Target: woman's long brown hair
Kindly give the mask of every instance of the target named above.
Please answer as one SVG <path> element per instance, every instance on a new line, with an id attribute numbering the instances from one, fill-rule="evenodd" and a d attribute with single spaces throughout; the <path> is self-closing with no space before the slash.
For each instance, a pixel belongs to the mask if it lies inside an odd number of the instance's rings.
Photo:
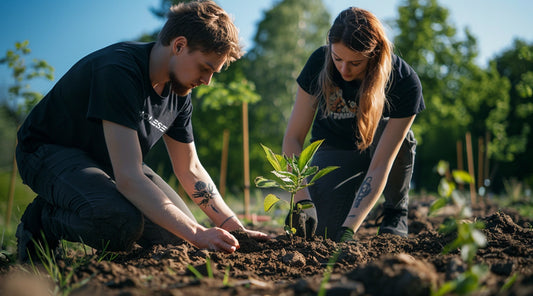
<path id="1" fill-rule="evenodd" d="M 359 99 L 356 117 L 358 130 L 356 146 L 362 151 L 369 147 L 373 140 L 375 132 L 381 118 L 386 99 L 385 94 L 392 67 L 392 45 L 386 36 L 385 30 L 377 17 L 368 11 L 352 7 L 343 11 L 338 15 L 328 33 L 328 44 L 326 52 L 326 60 L 324 66 L 319 75 L 318 82 L 318 97 L 322 96 L 324 100 L 320 103 L 325 115 L 329 112 L 332 102 L 330 98 L 336 86 L 333 80 L 333 74 L 336 69 L 331 54 L 331 45 L 339 42 L 351 49 L 360 53 L 369 58 L 366 71 L 358 93 Z"/>

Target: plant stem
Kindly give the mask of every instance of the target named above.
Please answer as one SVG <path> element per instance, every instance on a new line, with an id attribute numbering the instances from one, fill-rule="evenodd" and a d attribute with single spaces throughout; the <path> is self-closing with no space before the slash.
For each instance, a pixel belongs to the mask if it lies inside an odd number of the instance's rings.
<path id="1" fill-rule="evenodd" d="M 293 223 L 293 216 L 294 204 L 294 200 L 295 192 L 291 192 L 290 206 L 289 219 L 289 224 L 290 236 L 292 239 L 293 231 L 292 233 Z"/>

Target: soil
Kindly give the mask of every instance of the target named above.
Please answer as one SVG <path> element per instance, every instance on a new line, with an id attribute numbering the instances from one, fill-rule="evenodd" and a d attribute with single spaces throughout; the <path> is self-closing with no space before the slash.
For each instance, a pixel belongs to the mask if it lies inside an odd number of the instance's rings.
<path id="1" fill-rule="evenodd" d="M 297 237 L 289 239 L 280 228 L 258 224 L 249 227 L 270 233 L 273 238 L 266 242 L 259 242 L 248 238 L 241 233 L 234 233 L 240 242 L 241 248 L 232 254 L 200 250 L 187 243 L 166 246 L 156 245 L 149 249 L 137 248 L 127 254 L 120 254 L 111 260 L 98 260 L 95 256 L 73 272 L 67 286 L 73 288 L 69 295 L 279 295 L 316 295 L 323 285 L 327 295 L 428 295 L 446 282 L 462 276 L 467 268 L 458 249 L 443 255 L 443 247 L 456 238 L 453 234 L 446 235 L 438 232 L 438 227 L 450 213 L 443 210 L 440 215 L 428 217 L 428 202 L 415 201 L 410 204 L 409 217 L 409 238 L 403 238 L 388 234 L 377 236 L 377 227 L 372 219 L 368 219 L 357 233 L 355 241 L 340 243 L 318 237 L 309 242 Z M 473 208 L 473 219 L 484 222 L 487 246 L 478 251 L 473 263 L 487 268 L 488 272 L 479 280 L 480 286 L 472 295 L 533 295 L 533 236 L 532 221 L 520 216 L 514 211 L 487 204 Z M 50 282 L 29 278 L 29 273 L 20 271 L 24 266 L 10 264 L 0 268 L 0 295 L 43 295 L 38 293 L 53 287 Z M 71 265 L 66 259 L 58 261 L 58 266 L 68 271 Z M 202 273 L 203 277 L 195 276 L 191 270 Z M 514 278 L 511 286 L 505 284 Z"/>

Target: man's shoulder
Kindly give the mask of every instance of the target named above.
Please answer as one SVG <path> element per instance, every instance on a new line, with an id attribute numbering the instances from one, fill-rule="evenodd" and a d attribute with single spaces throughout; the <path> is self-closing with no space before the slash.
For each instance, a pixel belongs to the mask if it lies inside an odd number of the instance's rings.
<path id="1" fill-rule="evenodd" d="M 119 42 L 107 46 L 96 51 L 89 55 L 95 58 L 104 58 L 110 56 L 114 58 L 125 57 L 132 57 L 140 59 L 145 59 L 149 58 L 150 51 L 154 44 L 153 42 L 148 43 L 134 42 Z"/>

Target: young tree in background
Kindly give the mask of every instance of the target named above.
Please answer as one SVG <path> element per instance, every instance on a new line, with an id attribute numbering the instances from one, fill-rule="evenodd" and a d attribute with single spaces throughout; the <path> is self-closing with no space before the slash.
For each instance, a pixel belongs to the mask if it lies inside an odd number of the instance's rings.
<path id="1" fill-rule="evenodd" d="M 258 25 L 254 40 L 254 46 L 246 56 L 248 63 L 245 68 L 245 75 L 255 83 L 258 93 L 263 99 L 250 110 L 251 146 L 251 161 L 258 169 L 257 176 L 268 169 L 268 164 L 263 161 L 263 151 L 257 143 L 261 143 L 274 149 L 280 150 L 282 138 L 292 107 L 295 98 L 296 86 L 295 80 L 310 54 L 319 46 L 325 44 L 325 37 L 330 24 L 331 16 L 321 0 L 286 0 L 277 2 L 270 10 L 265 12 L 263 18 Z"/>
<path id="2" fill-rule="evenodd" d="M 449 11 L 435 0 L 424 1 L 414 0 L 405 0 L 399 7 L 399 15 L 395 27 L 397 34 L 394 40 L 397 53 L 413 66 L 419 75 L 422 83 L 428 111 L 420 115 L 413 128 L 420 144 L 417 155 L 418 176 L 415 180 L 426 188 L 430 188 L 439 181 L 433 178 L 431 171 L 439 159 L 455 160 L 456 141 L 464 139 L 466 132 L 471 132 L 474 138 L 485 137 L 486 132 L 494 133 L 498 129 L 498 141 L 507 141 L 507 134 L 498 127 L 504 126 L 509 114 L 509 83 L 492 66 L 485 70 L 476 65 L 475 60 L 478 54 L 475 37 L 466 28 L 463 41 L 459 38 L 456 30 L 449 20 Z M 498 153 L 494 150 L 489 150 L 491 154 Z"/>

